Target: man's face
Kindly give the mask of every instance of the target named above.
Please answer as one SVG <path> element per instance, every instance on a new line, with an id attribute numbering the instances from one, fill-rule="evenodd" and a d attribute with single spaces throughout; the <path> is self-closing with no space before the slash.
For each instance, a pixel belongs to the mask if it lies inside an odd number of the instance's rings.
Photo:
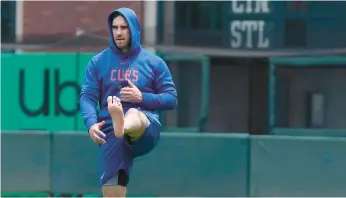
<path id="1" fill-rule="evenodd" d="M 118 48 L 125 52 L 127 52 L 128 51 L 130 46 L 129 47 L 131 37 L 129 28 L 126 20 L 122 16 L 118 16 L 113 19 L 112 24 L 113 38 L 115 43 Z"/>

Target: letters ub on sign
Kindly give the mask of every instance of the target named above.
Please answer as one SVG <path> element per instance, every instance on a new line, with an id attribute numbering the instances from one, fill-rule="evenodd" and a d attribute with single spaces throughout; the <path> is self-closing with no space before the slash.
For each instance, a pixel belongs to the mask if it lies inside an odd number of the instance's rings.
<path id="1" fill-rule="evenodd" d="M 236 18 L 241 18 L 245 15 L 251 15 L 255 19 L 261 17 L 256 15 L 270 14 L 270 9 L 267 0 L 255 1 L 248 0 L 246 1 L 241 1 L 233 0 L 231 3 L 232 18 L 235 19 L 230 22 L 230 27 L 231 39 L 230 44 L 232 48 L 243 48 L 243 47 L 252 49 L 253 48 L 263 48 L 261 49 L 269 48 L 270 44 L 269 38 L 264 34 L 265 30 L 266 22 L 263 20 L 240 20 Z"/>

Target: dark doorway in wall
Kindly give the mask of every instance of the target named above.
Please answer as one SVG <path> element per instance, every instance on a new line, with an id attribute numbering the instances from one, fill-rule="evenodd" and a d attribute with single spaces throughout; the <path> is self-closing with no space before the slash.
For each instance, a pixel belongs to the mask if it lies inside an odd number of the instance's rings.
<path id="1" fill-rule="evenodd" d="M 264 134 L 268 133 L 268 63 L 267 59 L 235 58 L 223 58 L 215 57 L 211 59 L 210 90 L 210 112 L 208 124 L 208 131 L 215 132 L 241 132 L 255 134 Z"/>

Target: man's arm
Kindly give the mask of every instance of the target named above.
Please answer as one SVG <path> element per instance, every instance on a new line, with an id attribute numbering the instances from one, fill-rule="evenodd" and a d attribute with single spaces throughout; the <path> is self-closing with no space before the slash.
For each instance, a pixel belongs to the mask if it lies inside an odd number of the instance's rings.
<path id="1" fill-rule="evenodd" d="M 154 72 L 155 76 L 154 83 L 154 89 L 157 93 L 149 93 L 143 92 L 142 95 L 142 105 L 150 109 L 163 110 L 169 110 L 174 109 L 177 105 L 177 92 L 170 72 L 168 67 L 162 59 L 157 67 L 156 66 Z"/>
<path id="2" fill-rule="evenodd" d="M 91 126 L 97 123 L 97 114 L 96 109 L 98 104 L 98 100 L 100 88 L 99 87 L 98 73 L 95 62 L 93 59 L 88 63 L 86 70 L 85 71 L 85 76 L 81 91 L 80 98 L 80 111 L 85 125 L 88 129 L 89 130 Z"/>

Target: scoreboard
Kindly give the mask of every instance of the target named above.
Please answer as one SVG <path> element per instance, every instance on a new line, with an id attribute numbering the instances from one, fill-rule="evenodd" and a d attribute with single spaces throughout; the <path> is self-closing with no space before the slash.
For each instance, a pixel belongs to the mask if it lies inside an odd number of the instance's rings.
<path id="1" fill-rule="evenodd" d="M 310 48 L 314 49 L 346 47 L 346 1 L 268 1 L 264 0 L 258 1 L 234 1 L 196 2 L 198 1 L 186 2 L 177 1 L 175 4 L 175 43 L 182 45 L 213 47 L 239 49 L 255 49 L 259 50 L 272 49 L 303 49 Z"/>
<path id="2" fill-rule="evenodd" d="M 238 48 L 242 47 L 251 48 L 269 48 L 270 44 L 270 40 L 268 36 L 264 32 L 268 27 L 265 20 L 256 20 L 256 15 L 265 15 L 270 14 L 271 9 L 270 9 L 268 1 L 248 1 L 244 2 L 232 1 L 230 8 L 230 14 L 232 15 L 227 18 L 231 18 L 230 23 L 230 48 Z M 242 16 L 246 17 L 251 15 L 254 17 L 244 18 L 242 21 Z"/>

